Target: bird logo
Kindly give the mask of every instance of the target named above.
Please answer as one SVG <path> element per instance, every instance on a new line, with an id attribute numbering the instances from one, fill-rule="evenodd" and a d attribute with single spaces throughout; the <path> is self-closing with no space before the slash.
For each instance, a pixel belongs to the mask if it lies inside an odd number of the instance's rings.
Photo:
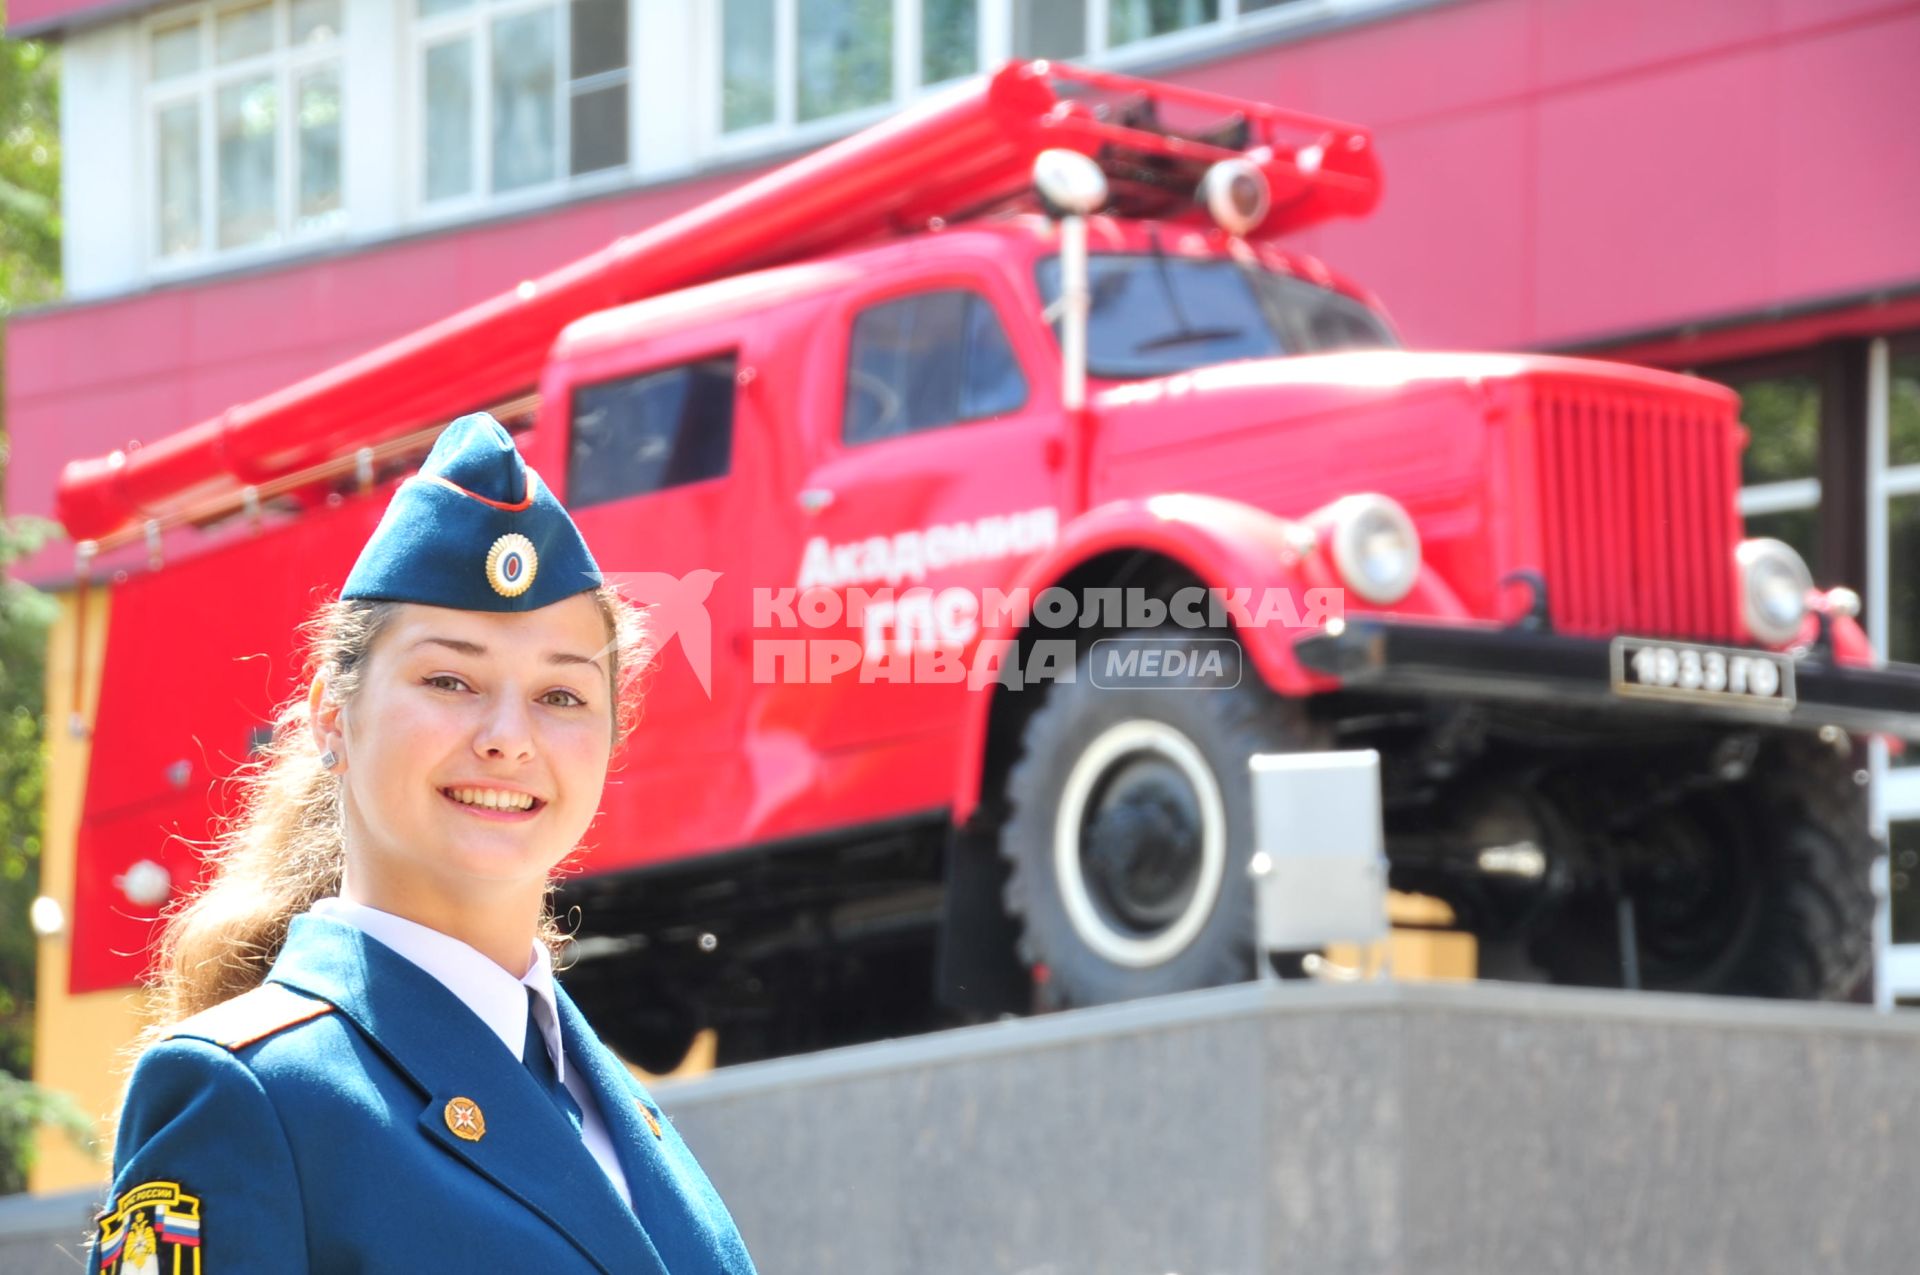
<path id="1" fill-rule="evenodd" d="M 605 573 L 604 579 L 645 612 L 652 660 L 661 659 L 669 644 L 677 640 L 682 652 L 706 696 L 712 699 L 712 625 L 707 602 L 722 572 L 701 568 L 677 577 L 667 572 L 641 571 Z"/>

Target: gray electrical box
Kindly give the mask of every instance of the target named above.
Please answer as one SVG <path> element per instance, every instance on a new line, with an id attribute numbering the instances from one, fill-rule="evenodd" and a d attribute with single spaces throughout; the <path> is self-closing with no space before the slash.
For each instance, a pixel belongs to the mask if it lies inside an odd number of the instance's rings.
<path id="1" fill-rule="evenodd" d="M 1249 870 L 1253 874 L 1258 938 L 1264 952 L 1299 952 L 1334 943 L 1371 943 L 1385 938 L 1390 928 L 1386 909 L 1387 879 L 1377 751 L 1255 755 L 1249 759 L 1256 835 Z"/>

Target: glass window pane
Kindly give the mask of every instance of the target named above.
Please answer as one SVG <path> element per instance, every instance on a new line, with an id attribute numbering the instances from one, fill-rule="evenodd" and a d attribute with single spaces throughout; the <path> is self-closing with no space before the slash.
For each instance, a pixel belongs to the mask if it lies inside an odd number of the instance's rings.
<path id="1" fill-rule="evenodd" d="M 273 7 L 268 2 L 222 12 L 216 16 L 215 27 L 216 61 L 222 64 L 270 52 L 273 47 Z"/>
<path id="2" fill-rule="evenodd" d="M 1301 0 L 1240 0 L 1239 11 L 1244 14 L 1258 11 L 1281 8 L 1298 3 Z"/>
<path id="3" fill-rule="evenodd" d="M 463 11 L 471 7 L 473 0 L 417 0 L 417 13 L 420 18 L 431 18 L 445 14 Z"/>
<path id="4" fill-rule="evenodd" d="M 1234 262 L 1215 259 L 1180 259 L 1103 253 L 1094 255 L 1089 264 L 1090 301 L 1088 347 L 1089 372 L 1102 378 L 1129 379 L 1166 375 L 1208 365 L 1286 353 L 1245 272 Z M 1050 256 L 1038 264 L 1036 275 L 1043 299 L 1050 305 L 1061 289 L 1059 258 Z"/>
<path id="5" fill-rule="evenodd" d="M 595 74 L 624 69 L 628 63 L 628 19 L 627 0 L 571 0 L 570 73 L 574 81 Z"/>
<path id="6" fill-rule="evenodd" d="M 1218 0 L 1110 0 L 1109 21 L 1109 43 L 1115 46 L 1216 21 L 1219 15 Z"/>
<path id="7" fill-rule="evenodd" d="M 628 162 L 627 85 L 620 83 L 601 89 L 573 95 L 571 103 L 570 173 L 580 174 L 622 166 Z"/>
<path id="8" fill-rule="evenodd" d="M 556 10 L 539 10 L 495 20 L 492 25 L 492 184 L 494 191 L 509 191 L 552 181 L 558 176 L 556 137 Z"/>
<path id="9" fill-rule="evenodd" d="M 775 33 L 773 0 L 725 0 L 722 23 L 722 119 L 725 132 L 769 124 L 775 120 Z"/>
<path id="10" fill-rule="evenodd" d="M 473 187 L 473 85 L 471 40 L 464 38 L 429 47 L 425 55 L 425 198 L 430 201 L 469 194 Z"/>
<path id="11" fill-rule="evenodd" d="M 735 374 L 735 358 L 729 356 L 574 389 L 568 464 L 568 506 L 575 509 L 726 475 L 730 467 Z"/>
<path id="12" fill-rule="evenodd" d="M 1920 464 L 1920 349 L 1904 350 L 1895 349 L 1890 361 L 1889 463 L 1893 465 Z"/>
<path id="13" fill-rule="evenodd" d="M 224 249 L 260 243 L 272 239 L 277 226 L 275 163 L 278 109 L 276 86 L 270 76 L 225 85 L 216 94 L 218 219 L 218 245 Z"/>
<path id="14" fill-rule="evenodd" d="M 977 0 L 922 0 L 922 35 L 921 82 L 929 85 L 970 74 L 977 68 Z"/>
<path id="15" fill-rule="evenodd" d="M 197 102 L 189 101 L 159 110 L 156 130 L 157 184 L 160 254 L 165 257 L 194 252 L 201 248 L 200 108 Z"/>
<path id="16" fill-rule="evenodd" d="M 992 307 L 975 293 L 956 290 L 920 294 L 871 306 L 856 318 L 851 336 L 842 435 L 848 443 L 863 443 L 1013 411 L 1025 403 L 1026 385 Z"/>
<path id="17" fill-rule="evenodd" d="M 1741 395 L 1741 419 L 1751 434 L 1742 461 L 1742 481 L 1746 485 L 1818 476 L 1818 446 L 1821 405 L 1820 384 L 1815 377 L 1803 374 L 1760 378 L 1730 383 Z"/>
<path id="18" fill-rule="evenodd" d="M 342 30 L 342 15 L 341 0 L 293 0 L 290 17 L 292 43 L 298 45 L 310 42 L 319 42 L 336 38 Z"/>
<path id="19" fill-rule="evenodd" d="M 153 30 L 151 41 L 151 71 L 154 79 L 159 80 L 192 73 L 200 68 L 200 22 L 196 19 L 187 22 Z"/>
<path id="20" fill-rule="evenodd" d="M 1397 340 L 1379 316 L 1355 299 L 1300 279 L 1266 271 L 1255 271 L 1249 275 L 1278 329 L 1286 353 L 1295 354 L 1334 352 L 1339 350 L 1394 348 Z"/>
<path id="21" fill-rule="evenodd" d="M 1897 821 L 1889 825 L 1892 914 L 1892 941 L 1896 943 L 1920 943 L 1920 821 Z"/>
<path id="22" fill-rule="evenodd" d="M 1023 375 L 994 308 L 983 297 L 973 296 L 969 300 L 966 337 L 965 378 L 960 407 L 961 418 L 969 420 L 986 418 L 1018 410 L 1026 401 L 1026 386 Z"/>
<path id="23" fill-rule="evenodd" d="M 1018 58 L 1077 58 L 1086 53 L 1086 0 L 1014 0 L 1012 42 L 1013 55 Z"/>
<path id="24" fill-rule="evenodd" d="M 892 100 L 892 0 L 798 0 L 798 120 L 809 121 Z"/>
<path id="25" fill-rule="evenodd" d="M 341 210 L 341 93 L 339 68 L 329 67 L 302 74 L 296 82 L 298 138 L 298 224 L 304 229 Z"/>
<path id="26" fill-rule="evenodd" d="M 1920 662 L 1920 496 L 1902 496 L 1888 501 L 1888 529 L 1889 611 L 1888 652 L 1890 660 L 1909 663 Z"/>

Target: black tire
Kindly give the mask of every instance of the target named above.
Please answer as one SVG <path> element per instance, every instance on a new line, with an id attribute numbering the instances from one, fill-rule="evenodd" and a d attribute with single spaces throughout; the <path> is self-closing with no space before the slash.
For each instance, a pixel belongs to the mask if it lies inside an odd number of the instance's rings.
<path id="1" fill-rule="evenodd" d="M 1697 796 L 1675 808 L 1668 826 L 1691 830 L 1714 855 L 1706 881 L 1660 882 L 1642 874 L 1626 883 L 1635 903 L 1642 985 L 1649 989 L 1796 999 L 1842 999 L 1851 995 L 1869 970 L 1874 904 L 1869 875 L 1879 846 L 1868 830 L 1865 789 L 1855 781 L 1856 762 L 1812 741 L 1790 741 L 1767 750 L 1751 778 L 1736 786 Z M 1616 916 L 1612 901 L 1591 897 L 1576 903 L 1536 946 L 1537 956 L 1556 982 L 1617 987 L 1621 981 Z"/>
<path id="2" fill-rule="evenodd" d="M 1274 695 L 1248 670 L 1234 689 L 1102 688 L 1091 684 L 1089 656 L 1082 656 L 1074 681 L 1056 683 L 1023 729 L 1021 754 L 1008 779 L 998 848 L 1010 867 L 1004 895 L 1008 913 L 1022 926 L 1019 955 L 1035 972 L 1044 1006 L 1099 1004 L 1246 980 L 1254 971 L 1252 890 L 1246 869 L 1254 828 L 1247 758 L 1254 753 L 1302 751 L 1325 746 L 1299 705 Z M 1160 630 L 1123 634 L 1157 644 L 1215 642 L 1202 634 Z M 1056 836 L 1066 803 L 1075 806 L 1082 835 L 1069 851 Z M 1218 825 L 1217 856 L 1207 849 L 1207 828 Z"/>

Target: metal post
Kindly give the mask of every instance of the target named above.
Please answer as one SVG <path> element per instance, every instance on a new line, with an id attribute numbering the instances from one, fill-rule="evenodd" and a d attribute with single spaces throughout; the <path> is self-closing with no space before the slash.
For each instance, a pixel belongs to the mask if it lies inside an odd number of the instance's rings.
<path id="1" fill-rule="evenodd" d="M 1068 413 L 1079 412 L 1086 403 L 1087 340 L 1090 300 L 1087 220 L 1083 215 L 1069 215 L 1061 219 L 1061 265 L 1063 313 L 1062 318 L 1062 405 Z"/>

